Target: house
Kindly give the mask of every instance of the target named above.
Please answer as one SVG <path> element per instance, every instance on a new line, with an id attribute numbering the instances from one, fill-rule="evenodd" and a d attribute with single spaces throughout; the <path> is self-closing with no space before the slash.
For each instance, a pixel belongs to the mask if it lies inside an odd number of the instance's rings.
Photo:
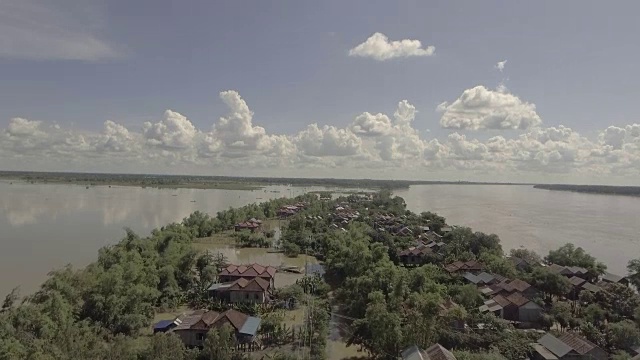
<path id="1" fill-rule="evenodd" d="M 588 272 L 588 270 L 582 267 L 574 266 L 563 266 L 556 264 L 550 264 L 547 268 L 554 273 L 562 275 L 567 277 L 571 277 L 575 276 L 584 277 Z"/>
<path id="2" fill-rule="evenodd" d="M 509 256 L 508 259 L 516 268 L 517 269 L 521 271 L 526 271 L 530 269 L 531 267 L 536 266 L 541 264 L 532 261 L 514 256 Z"/>
<path id="3" fill-rule="evenodd" d="M 468 272 L 463 275 L 463 279 L 464 278 L 471 283 L 478 286 L 483 285 L 488 285 L 497 283 L 506 280 L 506 278 L 500 275 L 491 274 L 486 272 L 482 272 L 476 275 Z"/>
<path id="4" fill-rule="evenodd" d="M 209 296 L 228 303 L 240 303 L 261 304 L 267 302 L 271 299 L 273 291 L 270 281 L 259 277 L 255 277 L 250 280 L 243 278 L 239 278 L 233 282 L 223 283 L 213 283 L 208 289 Z"/>
<path id="5" fill-rule="evenodd" d="M 419 244 L 418 246 L 410 247 L 408 249 L 402 250 L 397 253 L 401 263 L 407 266 L 418 266 L 424 264 L 428 255 L 433 253 L 431 248 L 423 244 Z"/>
<path id="6" fill-rule="evenodd" d="M 483 264 L 475 260 L 471 260 L 466 262 L 458 261 L 452 263 L 445 266 L 445 270 L 451 273 L 457 273 L 462 272 L 462 273 L 466 272 L 475 273 L 481 272 L 484 268 Z"/>
<path id="7" fill-rule="evenodd" d="M 601 276 L 601 281 L 607 283 L 612 283 L 610 284 L 617 283 L 621 283 L 627 285 L 628 285 L 628 280 L 625 276 L 621 276 L 607 272 L 605 272 L 605 274 Z"/>
<path id="8" fill-rule="evenodd" d="M 453 309 L 461 307 L 450 299 L 447 300 L 439 304 L 440 314 L 443 315 L 450 312 Z M 464 330 L 466 326 L 466 321 L 462 318 L 453 318 L 450 323 L 451 328 L 458 330 Z"/>
<path id="9" fill-rule="evenodd" d="M 540 320 L 542 316 L 543 308 L 523 295 L 521 292 L 515 292 L 507 296 L 497 295 L 486 301 L 479 309 L 480 312 L 490 312 L 497 316 L 506 320 L 524 323 L 534 323 Z"/>
<path id="10" fill-rule="evenodd" d="M 435 344 L 425 350 L 420 349 L 417 345 L 413 345 L 403 350 L 401 354 L 401 359 L 404 360 L 457 360 L 455 356 L 448 350 L 439 344 Z"/>
<path id="11" fill-rule="evenodd" d="M 154 334 L 159 333 L 163 333 L 168 331 L 172 329 L 180 323 L 176 323 L 175 319 L 173 320 L 162 320 L 153 325 L 153 332 Z"/>
<path id="12" fill-rule="evenodd" d="M 229 265 L 221 271 L 218 277 L 220 283 L 230 283 L 241 278 L 251 280 L 256 277 L 269 281 L 271 288 L 274 288 L 274 281 L 276 272 L 276 268 L 271 266 L 265 266 L 257 264 L 252 264 L 248 265 Z"/>
<path id="13" fill-rule="evenodd" d="M 255 232 L 259 231 L 262 227 L 262 221 L 254 218 L 251 218 L 245 222 L 239 223 L 234 226 L 235 231 L 250 230 L 251 232 Z"/>
<path id="14" fill-rule="evenodd" d="M 595 294 L 603 290 L 602 289 L 602 288 L 594 284 L 587 282 L 585 282 L 581 287 L 581 291 L 583 291 L 585 290 Z"/>
<path id="15" fill-rule="evenodd" d="M 479 311 L 484 313 L 485 312 L 489 312 L 493 313 L 497 317 L 504 318 L 504 308 L 509 306 L 510 302 L 502 295 L 497 295 L 490 299 L 485 301 L 484 305 L 480 306 Z"/>
<path id="16" fill-rule="evenodd" d="M 520 292 L 516 292 L 505 298 L 516 308 L 511 319 L 504 317 L 508 320 L 517 321 L 521 323 L 537 323 L 541 319 L 544 310 L 541 306 L 534 302 L 529 299 Z"/>
<path id="17" fill-rule="evenodd" d="M 498 275 L 494 275 L 500 282 L 491 284 L 479 288 L 479 290 L 483 295 L 488 296 L 502 295 L 506 297 L 507 296 L 515 292 L 521 293 L 530 300 L 536 297 L 538 292 L 536 289 L 525 281 L 519 279 L 509 280 L 504 277 Z"/>
<path id="18" fill-rule="evenodd" d="M 533 345 L 534 351 L 531 357 L 532 360 L 553 360 L 557 359 L 586 360 L 606 360 L 608 356 L 607 352 L 597 346 L 589 341 L 581 337 L 574 333 L 567 332 L 558 337 L 548 333 L 546 334 Z"/>
<path id="19" fill-rule="evenodd" d="M 237 344 L 244 346 L 248 345 L 250 350 L 255 344 L 256 335 L 261 322 L 260 318 L 250 316 L 232 309 L 224 312 L 220 312 L 203 310 L 197 310 L 191 313 L 180 316 L 174 321 L 180 323 L 169 331 L 178 335 L 183 342 L 188 347 L 202 347 L 206 338 L 207 332 L 213 328 L 220 328 L 226 324 L 230 325 L 234 331 Z"/>

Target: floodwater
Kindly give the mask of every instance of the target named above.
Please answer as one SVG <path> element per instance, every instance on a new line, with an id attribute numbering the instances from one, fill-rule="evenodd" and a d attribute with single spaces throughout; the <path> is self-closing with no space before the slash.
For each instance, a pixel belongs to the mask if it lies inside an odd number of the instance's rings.
<path id="1" fill-rule="evenodd" d="M 304 269 L 306 264 L 318 263 L 317 258 L 310 256 L 300 255 L 294 258 L 288 257 L 281 253 L 267 252 L 270 250 L 263 248 L 237 248 L 233 245 L 213 244 L 202 244 L 198 243 L 196 248 L 202 251 L 207 250 L 213 253 L 217 252 L 222 254 L 228 259 L 229 263 L 236 264 L 248 264 L 255 263 L 267 266 L 279 267 L 280 265 L 293 266 Z M 303 274 L 277 271 L 275 278 L 275 287 L 281 287 L 291 285 L 303 277 Z"/>
<path id="2" fill-rule="evenodd" d="M 123 227 L 129 227 L 142 235 L 169 222 L 181 220 L 197 209 L 214 215 L 217 211 L 283 196 L 292 197 L 308 191 L 328 190 L 320 187 L 299 187 L 273 186 L 253 191 L 208 189 L 164 189 L 98 186 L 87 189 L 83 186 L 56 184 L 35 184 L 0 182 L 0 297 L 16 286 L 21 286 L 22 295 L 35 291 L 48 272 L 69 263 L 82 267 L 95 259 L 99 248 L 119 241 L 124 235 Z M 461 185 L 420 185 L 395 192 L 406 199 L 409 210 L 419 212 L 429 210 L 445 216 L 451 224 L 470 226 L 476 230 L 499 234 L 505 250 L 524 246 L 544 254 L 568 241 L 582 247 L 607 264 L 612 272 L 624 274 L 627 260 L 640 257 L 640 198 L 540 190 L 527 186 Z M 254 261 L 275 266 L 302 260 L 285 258 L 280 254 L 259 255 L 251 252 L 259 249 L 228 249 L 223 250 L 232 261 L 250 262 Z"/>
<path id="3" fill-rule="evenodd" d="M 564 244 L 570 242 L 583 248 L 608 266 L 610 272 L 625 275 L 627 262 L 631 259 L 640 258 L 640 197 L 619 196 L 591 194 L 535 189 L 531 186 L 473 185 L 420 185 L 411 187 L 407 190 L 396 191 L 395 194 L 404 198 L 409 210 L 416 212 L 431 211 L 445 217 L 450 224 L 468 226 L 477 231 L 497 234 L 500 238 L 505 251 L 514 248 L 525 247 L 544 255 Z"/>
<path id="4" fill-rule="evenodd" d="M 87 189 L 83 186 L 60 184 L 32 184 L 17 182 L 0 181 L 0 297 L 19 285 L 22 294 L 28 294 L 36 290 L 45 279 L 48 272 L 70 263 L 75 266 L 82 267 L 95 260 L 99 248 L 119 241 L 125 235 L 124 228 L 128 227 L 142 235 L 147 235 L 151 230 L 175 221 L 180 221 L 194 211 L 198 210 L 214 215 L 219 211 L 280 197 L 293 197 L 306 192 L 330 190 L 323 187 L 268 186 L 261 190 L 188 189 L 161 189 L 134 187 L 98 186 Z"/>

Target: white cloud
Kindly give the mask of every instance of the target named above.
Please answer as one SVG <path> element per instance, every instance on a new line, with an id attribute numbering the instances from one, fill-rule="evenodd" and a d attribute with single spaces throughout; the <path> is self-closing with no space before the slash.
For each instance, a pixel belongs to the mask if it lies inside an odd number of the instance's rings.
<path id="1" fill-rule="evenodd" d="M 104 124 L 104 129 L 103 134 L 98 142 L 97 147 L 98 150 L 115 152 L 128 153 L 133 151 L 139 147 L 139 143 L 141 139 L 136 138 L 128 129 L 121 125 L 107 119 Z"/>
<path id="2" fill-rule="evenodd" d="M 177 112 L 170 110 L 166 110 L 162 120 L 156 123 L 146 122 L 143 125 L 143 134 L 147 141 L 150 145 L 159 146 L 167 148 L 172 148 L 183 149 L 192 146 L 194 138 L 197 132 L 195 126 L 183 115 Z"/>
<path id="3" fill-rule="evenodd" d="M 346 156 L 358 154 L 361 150 L 362 140 L 358 137 L 349 129 L 339 129 L 333 126 L 326 126 L 320 127 L 315 123 L 310 125 L 296 136 L 294 141 L 297 145 L 301 152 L 305 155 L 320 157 L 327 156 Z"/>
<path id="4" fill-rule="evenodd" d="M 221 97 L 230 110 L 207 131 L 199 130 L 184 116 L 169 109 L 159 122 L 143 124 L 142 131 L 134 131 L 114 121 L 106 121 L 100 132 L 79 131 L 23 118 L 12 118 L 0 132 L 0 167 L 6 169 L 95 171 L 114 171 L 198 173 L 258 174 L 268 176 L 298 176 L 302 174 L 320 176 L 369 176 L 414 177 L 430 173 L 435 180 L 442 173 L 472 179 L 476 176 L 503 176 L 526 181 L 535 176 L 574 176 L 579 179 L 588 176 L 623 177 L 634 180 L 640 173 L 640 124 L 612 126 L 603 130 L 592 140 L 565 126 L 532 127 L 519 134 L 493 136 L 487 139 L 456 132 L 440 139 L 423 137 L 415 127 L 417 109 L 406 100 L 399 101 L 392 116 L 380 113 L 362 112 L 345 128 L 313 124 L 296 134 L 270 134 L 263 128 L 253 124 L 253 113 L 236 91 L 224 91 Z M 478 101 L 476 108 L 485 108 L 488 102 Z M 442 104 L 443 111 L 450 111 L 452 105 Z"/>
<path id="5" fill-rule="evenodd" d="M 508 60 L 504 60 L 496 63 L 495 68 L 502 73 L 505 68 L 507 61 Z"/>
<path id="6" fill-rule="evenodd" d="M 438 106 L 438 110 L 443 112 L 440 123 L 443 128 L 475 130 L 494 129 L 526 129 L 540 125 L 542 121 L 536 112 L 535 105 L 522 100 L 513 94 L 490 90 L 481 85 L 465 90 L 462 95 L 451 104 L 443 103 Z"/>
<path id="7" fill-rule="evenodd" d="M 355 134 L 363 136 L 377 136 L 389 134 L 392 126 L 391 121 L 388 116 L 380 113 L 375 114 L 375 115 L 368 112 L 364 112 L 356 117 L 350 128 Z"/>
<path id="8" fill-rule="evenodd" d="M 6 133 L 11 136 L 24 136 L 24 137 L 37 135 L 41 132 L 40 128 L 41 122 L 22 118 L 12 118 L 6 130 Z"/>
<path id="9" fill-rule="evenodd" d="M 91 5 L 91 1 L 69 1 L 47 2 L 28 0 L 2 0 L 0 4 L 0 57 L 42 60 L 69 60 L 96 61 L 120 57 L 122 54 L 106 41 L 100 38 L 96 24 L 100 15 Z"/>
<path id="10" fill-rule="evenodd" d="M 349 50 L 349 56 L 360 57 L 365 57 L 372 58 L 379 61 L 383 61 L 395 58 L 400 58 L 416 56 L 432 56 L 435 52 L 435 46 L 428 46 L 423 48 L 420 41 L 407 39 L 395 41 L 389 41 L 388 37 L 382 33 L 376 32 L 364 42 Z"/>

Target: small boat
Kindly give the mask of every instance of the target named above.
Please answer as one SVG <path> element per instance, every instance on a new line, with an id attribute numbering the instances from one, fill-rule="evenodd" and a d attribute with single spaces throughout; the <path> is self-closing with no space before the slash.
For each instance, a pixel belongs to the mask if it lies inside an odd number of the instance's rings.
<path id="1" fill-rule="evenodd" d="M 196 201 L 197 200 L 192 200 L 189 202 L 195 203 Z"/>
<path id="2" fill-rule="evenodd" d="M 277 269 L 280 271 L 285 272 L 295 273 L 297 274 L 301 274 L 303 273 L 303 269 L 299 267 L 288 265 L 281 264 Z"/>

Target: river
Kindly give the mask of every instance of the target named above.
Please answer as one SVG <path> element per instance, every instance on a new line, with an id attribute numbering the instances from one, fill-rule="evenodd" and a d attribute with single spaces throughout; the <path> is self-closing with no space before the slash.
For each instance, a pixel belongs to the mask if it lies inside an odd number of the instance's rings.
<path id="1" fill-rule="evenodd" d="M 581 247 L 606 264 L 611 272 L 621 275 L 626 275 L 626 265 L 629 260 L 640 257 L 640 197 L 591 194 L 535 189 L 531 186 L 501 185 L 416 185 L 407 190 L 395 191 L 396 195 L 403 197 L 409 210 L 416 212 L 428 210 L 445 217 L 450 224 L 468 226 L 478 231 L 498 234 L 504 249 L 525 247 L 545 256 L 549 251 L 569 242 Z"/>
<path id="2" fill-rule="evenodd" d="M 327 190 L 320 187 L 305 187 L 269 186 L 263 190 L 245 191 L 240 190 L 164 189 L 98 186 L 87 189 L 82 186 L 55 184 L 35 184 L 0 182 L 0 298 L 16 286 L 21 286 L 21 294 L 33 292 L 45 278 L 47 272 L 70 263 L 76 266 L 83 266 L 94 260 L 100 247 L 117 242 L 124 234 L 123 228 L 128 227 L 145 236 L 152 229 L 183 218 L 197 209 L 214 215 L 217 211 L 283 196 L 295 196 L 308 191 Z M 624 274 L 626 263 L 629 259 L 640 257 L 640 198 L 538 190 L 528 186 L 464 185 L 422 185 L 395 192 L 406 199 L 409 210 L 418 212 L 429 210 L 445 216 L 451 224 L 470 226 L 477 230 L 499 234 L 505 249 L 524 246 L 543 253 L 564 243 L 571 242 L 584 248 L 606 263 L 613 272 Z M 244 259 L 252 254 L 238 253 L 238 259 Z M 275 264 L 280 259 L 265 259 Z"/>

